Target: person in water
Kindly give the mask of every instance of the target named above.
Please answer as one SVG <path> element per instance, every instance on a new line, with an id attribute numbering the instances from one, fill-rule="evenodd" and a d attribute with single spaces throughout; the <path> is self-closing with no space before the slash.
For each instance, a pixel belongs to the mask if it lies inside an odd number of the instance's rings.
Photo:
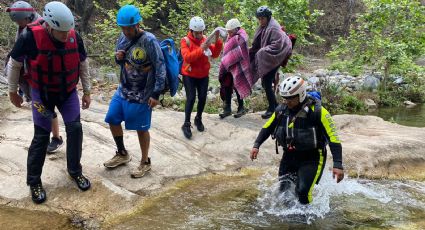
<path id="1" fill-rule="evenodd" d="M 280 191 L 284 192 L 290 187 L 291 183 L 296 184 L 295 189 L 300 203 L 307 204 L 312 202 L 312 193 L 314 185 L 319 183 L 322 174 L 326 159 L 326 146 L 328 143 L 333 157 L 333 166 L 332 173 L 338 184 L 344 178 L 344 174 L 342 160 L 342 147 L 341 142 L 336 131 L 336 126 L 329 112 L 321 105 L 319 100 L 307 94 L 306 89 L 306 83 L 301 77 L 291 77 L 284 80 L 279 87 L 279 93 L 284 99 L 284 103 L 278 106 L 266 124 L 264 125 L 256 139 L 250 154 L 251 161 L 257 158 L 261 144 L 271 136 L 276 139 L 276 151 L 278 151 L 278 146 L 282 146 L 284 153 L 280 163 L 279 171 Z"/>

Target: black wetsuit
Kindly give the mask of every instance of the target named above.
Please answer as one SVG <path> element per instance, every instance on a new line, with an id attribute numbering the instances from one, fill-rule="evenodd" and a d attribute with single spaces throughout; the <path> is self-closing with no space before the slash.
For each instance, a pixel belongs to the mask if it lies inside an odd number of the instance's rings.
<path id="1" fill-rule="evenodd" d="M 326 144 L 329 143 L 334 163 L 332 167 L 342 169 L 342 146 L 336 131 L 336 127 L 332 118 L 328 111 L 319 104 L 321 103 L 308 96 L 305 101 L 296 108 L 291 111 L 287 106 L 283 105 L 278 106 L 275 112 L 261 130 L 254 144 L 254 148 L 258 148 L 270 135 L 274 135 L 280 146 L 283 147 L 284 152 L 279 169 L 279 179 L 281 183 L 281 191 L 288 189 L 291 182 L 296 183 L 296 192 L 299 198 L 300 203 L 306 204 L 312 202 L 312 193 L 314 184 L 318 184 L 326 161 Z"/>

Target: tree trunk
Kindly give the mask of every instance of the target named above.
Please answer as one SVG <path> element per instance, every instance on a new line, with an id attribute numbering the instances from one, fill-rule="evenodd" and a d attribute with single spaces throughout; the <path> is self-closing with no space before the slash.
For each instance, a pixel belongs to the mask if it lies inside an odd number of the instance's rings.
<path id="1" fill-rule="evenodd" d="M 386 93 L 387 87 L 387 79 L 389 78 L 390 64 L 387 62 L 386 61 L 384 68 L 384 73 L 383 84 L 384 90 Z"/>
<path id="2" fill-rule="evenodd" d="M 73 11 L 76 16 L 76 30 L 81 33 L 88 33 L 90 32 L 90 28 L 89 21 L 95 8 L 94 3 L 93 5 L 93 0 L 66 0 L 66 5 Z"/>

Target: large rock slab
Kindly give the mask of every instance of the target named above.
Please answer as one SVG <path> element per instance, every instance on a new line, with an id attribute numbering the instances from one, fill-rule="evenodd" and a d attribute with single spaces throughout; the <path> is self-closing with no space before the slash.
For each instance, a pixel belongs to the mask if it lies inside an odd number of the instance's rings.
<path id="1" fill-rule="evenodd" d="M 363 177 L 374 178 L 409 179 L 413 179 L 421 181 L 425 181 L 425 128 L 408 127 L 388 122 L 378 117 L 372 116 L 346 115 L 339 115 L 334 117 L 340 132 L 343 145 L 343 152 L 345 165 L 351 175 L 355 175 Z"/>
<path id="2" fill-rule="evenodd" d="M 152 171 L 140 179 L 130 179 L 130 171 L 139 164 L 141 156 L 136 132 L 132 131 L 125 131 L 124 138 L 126 146 L 133 159 L 128 165 L 112 170 L 104 169 L 103 162 L 115 155 L 115 145 L 107 124 L 103 121 L 108 106 L 94 102 L 89 110 L 82 111 L 82 121 L 84 134 L 82 164 L 84 172 L 93 182 L 93 189 L 81 193 L 67 176 L 65 148 L 55 154 L 47 156 L 43 171 L 42 179 L 48 194 L 48 200 L 45 205 L 34 205 L 29 196 L 29 190 L 25 183 L 27 150 L 33 136 L 33 127 L 30 109 L 8 109 L 0 119 L 0 204 L 26 208 L 78 215 L 88 218 L 102 219 L 133 208 L 135 204 L 153 192 L 166 188 L 173 180 L 221 170 L 234 170 L 244 167 L 267 167 L 278 164 L 281 155 L 276 155 L 273 141 L 269 140 L 262 146 L 258 160 L 253 162 L 249 158 L 249 152 L 258 133 L 265 121 L 261 119 L 259 114 L 249 114 L 238 119 L 230 117 L 222 120 L 216 115 L 203 115 L 206 131 L 201 133 L 193 129 L 193 138 L 189 140 L 185 139 L 180 129 L 184 119 L 184 113 L 165 110 L 154 110 L 151 134 L 150 156 L 152 160 Z M 405 178 L 423 180 L 425 176 L 425 129 L 400 126 L 372 116 L 340 115 L 335 117 L 343 143 L 343 150 L 345 169 L 350 175 L 377 178 Z M 60 131 L 65 138 L 64 126 L 61 122 Z"/>

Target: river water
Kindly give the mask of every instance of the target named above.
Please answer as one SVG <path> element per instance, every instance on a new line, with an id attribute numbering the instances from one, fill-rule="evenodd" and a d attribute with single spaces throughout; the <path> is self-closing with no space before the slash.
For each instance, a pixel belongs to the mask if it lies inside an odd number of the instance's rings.
<path id="1" fill-rule="evenodd" d="M 420 127 L 425 127 L 425 104 L 419 105 L 411 108 L 401 107 L 397 107 L 381 108 L 377 110 L 368 113 L 368 114 L 380 117 L 387 121 L 395 122 L 396 123 L 407 126 Z"/>
<path id="2" fill-rule="evenodd" d="M 338 184 L 333 180 L 329 171 L 324 172 L 321 182 L 315 188 L 313 195 L 314 199 L 312 204 L 306 206 L 299 204 L 291 191 L 280 194 L 277 189 L 277 181 L 275 177 L 278 168 L 266 170 L 244 170 L 240 173 L 230 174 L 209 175 L 183 181 L 178 183 L 174 189 L 151 199 L 143 205 L 134 213 L 128 216 L 118 218 L 109 225 L 104 227 L 112 229 L 256 229 L 386 229 L 425 229 L 425 184 L 421 182 L 409 181 L 375 181 L 353 178 L 349 178 Z"/>

